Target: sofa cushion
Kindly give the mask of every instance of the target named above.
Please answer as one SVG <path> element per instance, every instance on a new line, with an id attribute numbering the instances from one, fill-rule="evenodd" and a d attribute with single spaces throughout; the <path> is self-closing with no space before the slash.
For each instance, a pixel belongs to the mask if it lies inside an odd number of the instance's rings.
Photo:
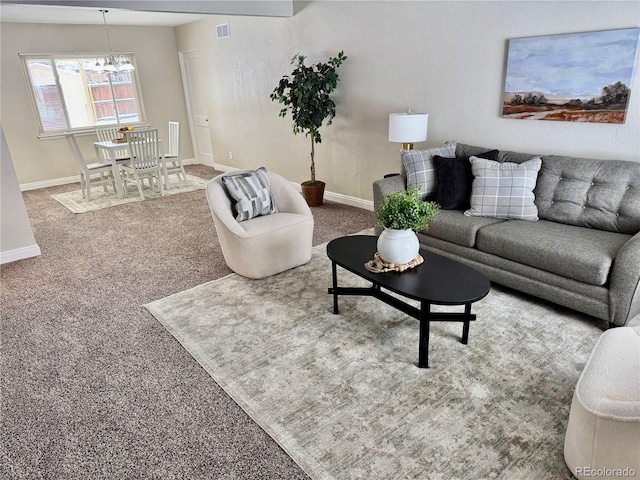
<path id="1" fill-rule="evenodd" d="M 462 211 L 452 210 L 441 210 L 435 220 L 430 223 L 427 233 L 429 236 L 437 238 L 463 246 L 471 248 L 475 246 L 477 233 L 482 227 L 505 221 L 500 219 L 481 217 L 473 217 L 465 216 Z"/>
<path id="2" fill-rule="evenodd" d="M 539 269 L 593 285 L 601 286 L 607 283 L 611 267 L 618 252 L 632 236 L 628 235 L 540 220 L 539 222 L 509 221 L 487 226 L 477 231 L 476 246 L 478 250 L 495 255 Z"/>
<path id="3" fill-rule="evenodd" d="M 539 156 L 522 163 L 504 162 L 497 162 L 472 156 L 470 160 L 474 177 L 471 196 L 471 208 L 465 211 L 465 215 L 474 216 L 486 216 L 498 218 L 508 218 L 533 221 L 538 221 L 538 214 L 533 191 L 535 187 L 538 174 L 541 164 Z"/>
<path id="4" fill-rule="evenodd" d="M 435 168 L 433 161 L 433 155 L 439 155 L 445 157 L 455 157 L 456 141 L 447 141 L 444 146 L 440 147 L 423 150 L 401 150 L 402 167 L 403 166 L 401 173 L 405 171 L 407 180 L 407 189 L 420 187 L 422 191 L 422 198 L 424 199 L 433 195 L 437 190 L 437 180 Z"/>
<path id="5" fill-rule="evenodd" d="M 598 160 L 560 156 L 544 156 L 535 193 L 540 218 L 562 223 L 595 228 L 609 231 L 633 234 L 640 231 L 640 162 Z"/>
<path id="6" fill-rule="evenodd" d="M 433 155 L 433 162 L 435 166 L 438 186 L 436 200 L 442 209 L 449 210 L 464 210 L 470 208 L 470 200 L 473 178 L 471 164 L 468 156 L 462 157 L 449 158 L 438 155 Z M 497 159 L 499 153 L 498 149 L 478 154 L 477 157 L 493 160 Z"/>

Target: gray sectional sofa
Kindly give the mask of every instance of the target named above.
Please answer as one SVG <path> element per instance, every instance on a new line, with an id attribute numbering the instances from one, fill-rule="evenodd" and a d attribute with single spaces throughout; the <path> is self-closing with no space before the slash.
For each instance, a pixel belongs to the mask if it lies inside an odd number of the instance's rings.
<path id="1" fill-rule="evenodd" d="M 534 221 L 465 215 L 463 210 L 441 210 L 438 219 L 425 231 L 418 234 L 422 247 L 475 268 L 485 274 L 491 281 L 579 311 L 609 322 L 609 326 L 623 326 L 640 312 L 640 162 L 612 160 L 597 160 L 585 158 L 500 151 L 496 161 L 520 164 L 536 156 L 542 159 L 534 191 L 539 220 Z M 374 206 L 376 210 L 388 193 L 407 188 L 407 173 L 374 181 Z M 455 157 L 465 157 L 478 155 L 491 149 L 457 143 L 455 147 Z"/>

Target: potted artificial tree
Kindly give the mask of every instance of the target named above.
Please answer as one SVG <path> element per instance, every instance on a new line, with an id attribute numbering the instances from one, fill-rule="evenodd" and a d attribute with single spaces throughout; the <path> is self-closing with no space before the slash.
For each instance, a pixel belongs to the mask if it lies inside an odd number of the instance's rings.
<path id="1" fill-rule="evenodd" d="M 438 215 L 440 207 L 436 202 L 422 200 L 419 187 L 388 194 L 377 210 L 376 215 L 377 225 L 384 228 L 379 237 L 377 243 L 378 253 L 383 261 L 390 264 L 402 265 L 410 262 L 415 259 L 419 252 L 419 240 L 414 232 L 426 230 L 430 222 Z"/>
<path id="2" fill-rule="evenodd" d="M 330 57 L 327 63 L 321 62 L 308 67 L 304 63 L 306 57 L 298 54 L 294 56 L 291 62 L 295 67 L 291 75 L 285 76 L 281 79 L 278 86 L 270 95 L 271 100 L 284 104 L 285 107 L 280 110 L 279 116 L 284 118 L 289 110 L 293 119 L 293 134 L 303 133 L 311 139 L 311 179 L 302 183 L 302 194 L 310 206 L 317 206 L 322 204 L 325 183 L 316 179 L 315 172 L 315 143 L 321 143 L 320 128 L 326 120 L 326 126 L 330 125 L 335 115 L 336 106 L 330 95 L 335 89 L 339 80 L 336 70 L 347 58 L 341 50 L 336 57 Z"/>

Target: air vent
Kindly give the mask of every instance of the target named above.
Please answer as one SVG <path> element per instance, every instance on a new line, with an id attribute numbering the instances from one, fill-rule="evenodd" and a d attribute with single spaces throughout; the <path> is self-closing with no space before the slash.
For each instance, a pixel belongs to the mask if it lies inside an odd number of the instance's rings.
<path id="1" fill-rule="evenodd" d="M 229 23 L 224 23 L 226 24 L 222 24 L 216 25 L 216 35 L 217 39 L 221 39 L 230 37 L 229 28 Z"/>

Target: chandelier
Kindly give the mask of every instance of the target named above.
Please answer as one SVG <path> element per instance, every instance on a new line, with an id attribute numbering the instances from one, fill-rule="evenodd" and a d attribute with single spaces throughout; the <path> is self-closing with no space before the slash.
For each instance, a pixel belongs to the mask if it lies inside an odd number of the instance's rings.
<path id="1" fill-rule="evenodd" d="M 104 72 L 109 73 L 116 73 L 126 71 L 131 71 L 135 69 L 128 56 L 122 55 L 114 56 L 111 45 L 109 33 L 105 15 L 109 10 L 99 10 L 102 14 L 104 26 L 108 43 L 109 54 L 105 56 L 102 66 L 98 59 L 93 69 L 93 72 L 100 73 Z"/>

